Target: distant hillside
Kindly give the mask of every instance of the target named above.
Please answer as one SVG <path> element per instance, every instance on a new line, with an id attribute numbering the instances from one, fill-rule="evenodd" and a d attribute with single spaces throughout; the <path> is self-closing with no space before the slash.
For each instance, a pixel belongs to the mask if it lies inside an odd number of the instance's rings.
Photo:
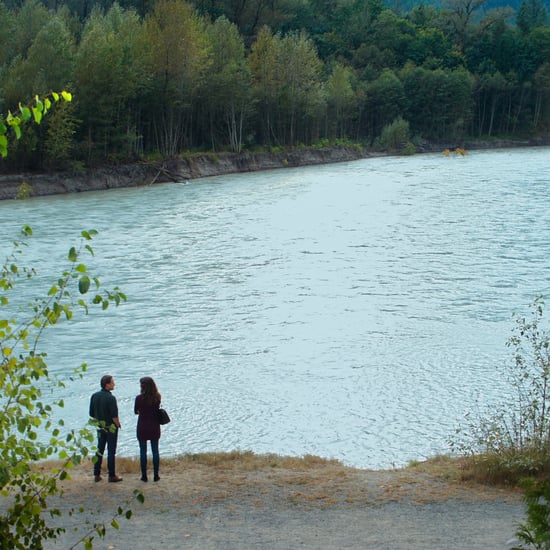
<path id="1" fill-rule="evenodd" d="M 445 5 L 445 0 L 385 0 L 385 4 L 399 13 L 405 13 L 411 10 L 415 7 L 424 5 L 427 6 L 434 6 L 439 8 Z M 481 10 L 486 11 L 502 7 L 511 7 L 516 13 L 521 5 L 522 0 L 488 0 Z M 550 0 L 545 0 L 544 2 L 549 15 L 550 13 Z"/>
<path id="2" fill-rule="evenodd" d="M 501 7 L 511 7 L 517 12 L 521 4 L 522 0 L 488 0 L 487 4 L 484 7 L 485 10 L 493 9 Z M 550 0 L 545 0 L 544 3 L 548 12 L 550 13 Z"/>

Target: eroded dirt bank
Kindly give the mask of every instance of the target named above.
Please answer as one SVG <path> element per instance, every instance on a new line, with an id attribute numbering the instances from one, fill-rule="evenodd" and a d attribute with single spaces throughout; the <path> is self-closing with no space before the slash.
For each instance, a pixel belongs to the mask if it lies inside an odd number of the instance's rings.
<path id="1" fill-rule="evenodd" d="M 356 147 L 341 147 L 339 148 L 313 149 L 273 153 L 213 154 L 205 154 L 153 163 L 145 162 L 104 167 L 82 173 L 58 173 L 54 174 L 36 173 L 27 173 L 11 175 L 0 175 L 0 200 L 16 199 L 22 183 L 30 185 L 30 196 L 39 196 L 141 186 L 170 182 L 180 182 L 197 178 L 227 174 L 342 162 L 373 156 Z"/>
<path id="2" fill-rule="evenodd" d="M 197 178 L 227 174 L 352 161 L 359 159 L 386 155 L 351 146 L 292 150 L 277 152 L 248 152 L 240 154 L 222 153 L 207 153 L 158 162 L 141 162 L 101 167 L 81 173 L 28 173 L 0 175 L 0 200 L 8 200 L 17 198 L 23 183 L 27 184 L 30 196 L 40 196 L 142 186 L 170 182 L 181 182 Z M 536 140 L 518 141 L 462 142 L 460 146 L 467 150 L 550 145 L 550 136 Z M 420 153 L 442 151 L 447 148 L 453 149 L 458 145 L 454 143 L 426 143 L 416 149 Z"/>

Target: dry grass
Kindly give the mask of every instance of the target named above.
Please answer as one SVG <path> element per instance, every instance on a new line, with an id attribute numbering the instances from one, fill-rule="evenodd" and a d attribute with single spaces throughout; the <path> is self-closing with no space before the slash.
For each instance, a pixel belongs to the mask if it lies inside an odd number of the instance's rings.
<path id="1" fill-rule="evenodd" d="M 167 465 L 168 468 L 175 467 L 199 465 L 211 467 L 223 470 L 251 471 L 269 468 L 283 468 L 288 470 L 299 469 L 298 470 L 332 466 L 346 468 L 340 461 L 331 459 L 324 459 L 318 456 L 308 455 L 301 457 L 292 457 L 273 454 L 256 454 L 251 451 L 234 451 L 230 452 L 217 452 L 182 455 L 172 459 L 163 460 L 163 465 Z"/>
<path id="2" fill-rule="evenodd" d="M 543 482 L 550 482 L 550 463 L 548 455 L 543 456 L 526 453 L 518 453 L 509 455 L 477 455 L 461 459 L 460 464 L 461 480 L 498 486 L 511 487 L 519 487 L 525 478 L 531 478 Z"/>
<path id="3" fill-rule="evenodd" d="M 168 458 L 161 457 L 163 472 L 180 472 L 186 470 L 207 471 L 216 472 L 221 475 L 235 475 L 233 474 L 283 470 L 289 472 L 305 472 L 322 469 L 333 474 L 338 471 L 342 474 L 347 471 L 351 471 L 355 469 L 344 465 L 340 461 L 333 459 L 326 459 L 312 455 L 305 455 L 301 457 L 294 457 L 271 454 L 256 454 L 251 451 L 233 451 L 231 452 L 215 452 L 192 454 L 186 454 Z M 117 471 L 122 474 L 140 473 L 139 457 L 117 457 Z M 50 462 L 48 467 L 52 467 L 55 463 Z"/>
<path id="4" fill-rule="evenodd" d="M 355 474 L 368 471 L 348 466 L 335 459 L 326 459 L 318 456 L 308 455 L 294 457 L 272 454 L 256 454 L 251 451 L 233 451 L 231 452 L 213 452 L 181 455 L 167 458 L 161 457 L 163 472 L 201 471 L 222 476 L 238 476 L 242 474 L 250 475 L 256 472 L 279 474 L 284 472 L 285 476 L 291 477 L 294 483 L 310 483 L 312 475 L 321 478 L 325 476 L 332 480 L 336 478 L 345 478 Z M 443 483 L 492 485 L 510 487 L 518 487 L 519 476 L 499 470 L 495 475 L 496 470 L 489 457 L 482 456 L 464 457 L 453 457 L 442 455 L 422 461 L 414 461 L 404 468 L 382 471 L 389 475 L 393 475 L 403 481 L 409 476 L 413 478 L 428 477 Z M 140 474 L 139 457 L 117 457 L 117 471 L 122 474 Z M 38 467 L 43 471 L 53 471 L 60 467 L 61 461 L 47 461 L 39 463 Z M 535 478 L 547 480 L 550 476 L 550 472 L 542 471 Z M 91 468 L 91 460 L 86 460 L 79 468 Z"/>
<path id="5" fill-rule="evenodd" d="M 73 495 L 88 491 L 103 499 L 127 488 L 148 489 L 147 506 L 204 506 L 214 502 L 222 502 L 235 507 L 246 501 L 258 507 L 269 505 L 298 506 L 325 508 L 336 506 L 350 507 L 359 506 L 380 506 L 386 503 L 405 501 L 417 505 L 450 500 L 470 501 L 519 500 L 522 494 L 514 488 L 493 486 L 476 481 L 467 475 L 467 461 L 443 456 L 433 458 L 424 462 L 415 462 L 405 468 L 389 470 L 364 470 L 347 466 L 337 460 L 329 460 L 314 456 L 290 457 L 271 454 L 257 455 L 250 451 L 236 451 L 225 453 L 187 454 L 172 458 L 161 458 L 161 483 L 144 485 L 140 480 L 139 458 L 117 457 L 117 472 L 124 477 L 124 483 L 105 494 L 102 484 L 90 484 L 92 467 L 90 459 L 78 466 L 64 485 L 66 491 Z M 56 464 L 50 463 L 41 468 L 53 468 Z"/>

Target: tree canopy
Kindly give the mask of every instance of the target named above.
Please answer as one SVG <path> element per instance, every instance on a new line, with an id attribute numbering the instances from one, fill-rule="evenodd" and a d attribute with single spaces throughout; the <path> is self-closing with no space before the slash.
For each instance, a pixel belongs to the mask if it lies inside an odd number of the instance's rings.
<path id="1" fill-rule="evenodd" d="M 377 143 L 384 127 L 401 118 L 409 124 L 410 135 L 416 139 L 456 141 L 469 137 L 503 136 L 521 138 L 544 135 L 550 131 L 550 93 L 545 75 L 550 58 L 550 28 L 543 0 L 523 0 L 516 14 L 511 8 L 488 9 L 488 0 L 449 0 L 438 6 L 388 7 L 379 0 L 348 2 L 309 0 L 246 1 L 122 0 L 92 0 L 82 3 L 71 0 L 0 0 L 0 20 L 7 31 L 0 35 L 0 111 L 15 112 L 20 99 L 27 102 L 54 89 L 71 88 L 76 101 L 17 142 L 0 169 L 59 167 L 67 168 L 140 158 L 173 157 L 187 150 L 240 151 L 247 148 L 310 145 L 350 140 L 369 146 Z"/>

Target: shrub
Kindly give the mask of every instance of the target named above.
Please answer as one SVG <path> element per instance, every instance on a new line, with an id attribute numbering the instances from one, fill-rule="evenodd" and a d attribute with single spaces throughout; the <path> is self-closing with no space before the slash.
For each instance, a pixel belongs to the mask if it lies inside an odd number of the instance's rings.
<path id="1" fill-rule="evenodd" d="M 509 400 L 494 407 L 492 411 L 475 418 L 467 416 L 467 426 L 459 428 L 451 442 L 451 448 L 461 454 L 474 456 L 477 463 L 485 467 L 489 478 L 507 478 L 514 481 L 526 475 L 541 475 L 550 471 L 550 388 L 549 384 L 550 368 L 550 334 L 542 327 L 544 302 L 538 297 L 532 305 L 530 316 L 516 316 L 513 334 L 506 344 L 513 350 L 513 361 L 507 375 L 512 392 Z"/>
<path id="2" fill-rule="evenodd" d="M 28 182 L 24 181 L 19 185 L 17 192 L 16 199 L 18 200 L 22 200 L 26 199 L 30 197 L 32 193 L 32 187 Z"/>
<path id="3" fill-rule="evenodd" d="M 392 123 L 383 127 L 379 141 L 382 148 L 391 152 L 399 152 L 409 150 L 410 152 L 410 146 L 415 147 L 410 142 L 410 135 L 409 122 L 398 116 Z"/>

